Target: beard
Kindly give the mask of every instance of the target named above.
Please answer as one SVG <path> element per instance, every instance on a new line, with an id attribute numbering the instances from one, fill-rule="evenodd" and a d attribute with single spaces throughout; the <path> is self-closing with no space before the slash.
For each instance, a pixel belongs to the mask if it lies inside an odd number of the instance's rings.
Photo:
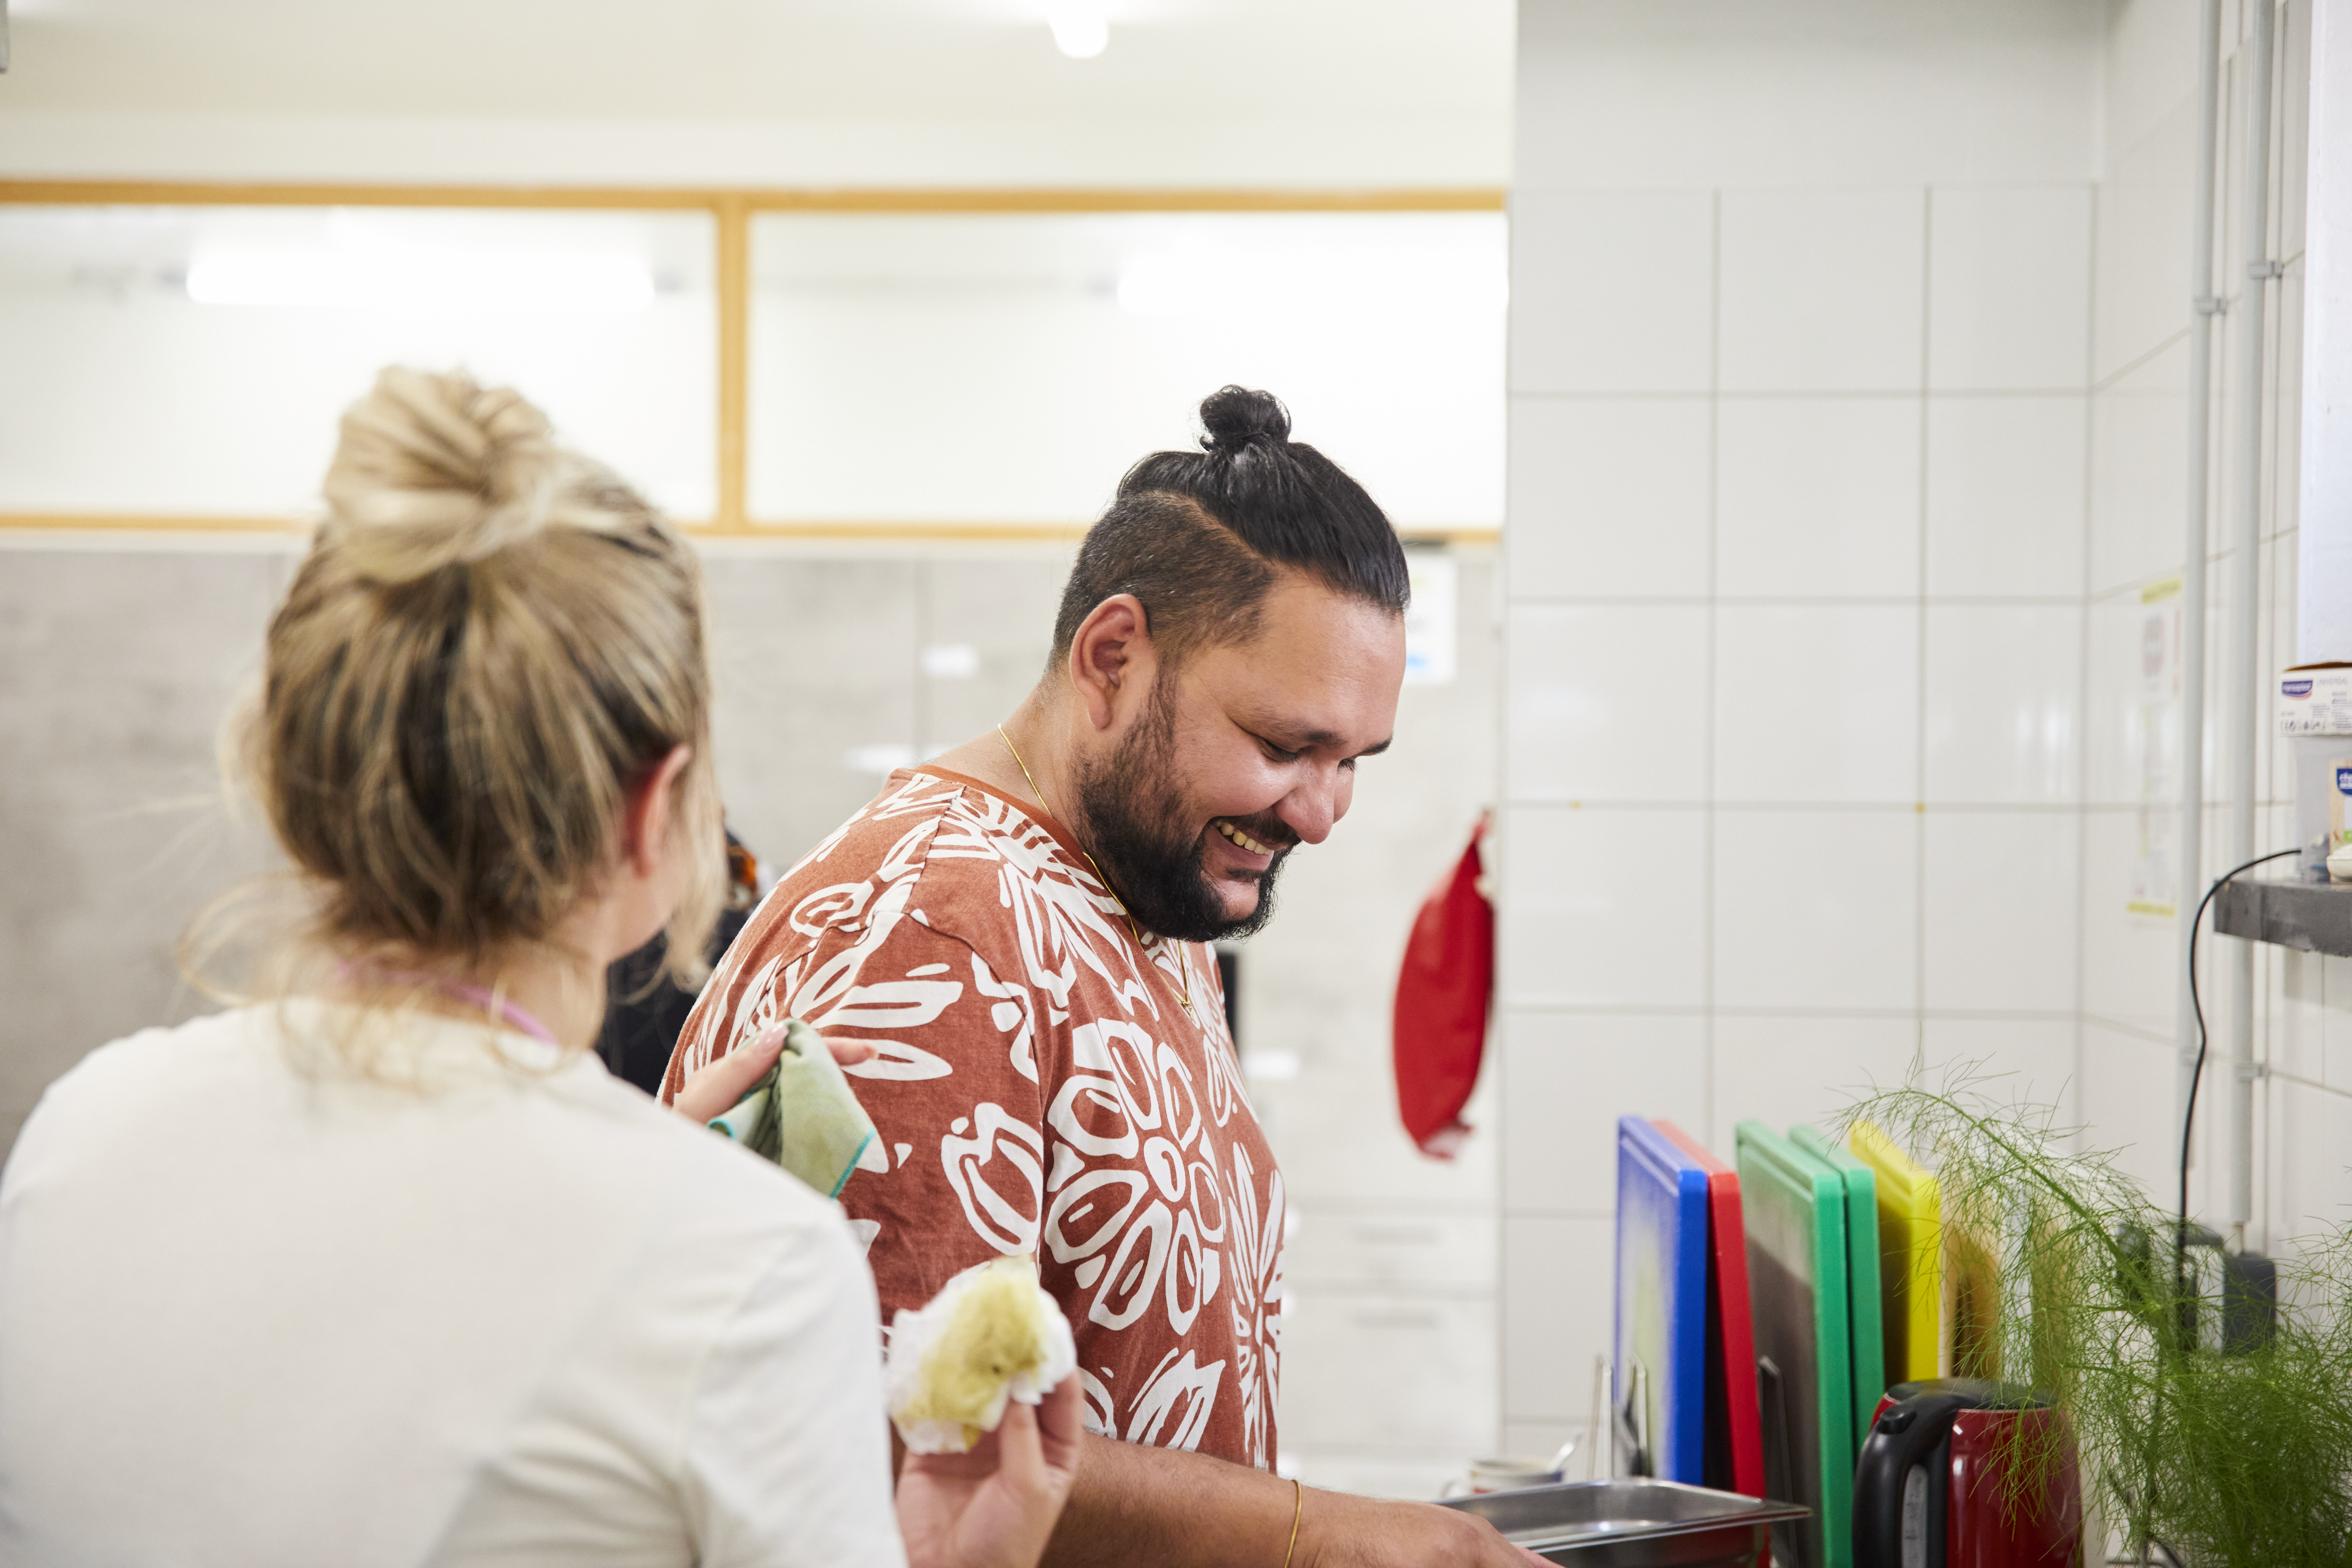
<path id="1" fill-rule="evenodd" d="M 1264 871 L 1254 874 L 1259 897 L 1250 914 L 1229 917 L 1218 885 L 1205 868 L 1204 829 L 1179 795 L 1174 784 L 1175 712 L 1168 679 L 1161 676 L 1144 714 L 1107 761 L 1083 768 L 1076 784 L 1088 845 L 1133 921 L 1167 940 L 1205 942 L 1247 938 L 1266 924 L 1274 915 L 1276 879 L 1297 838 L 1271 815 L 1236 824 L 1262 842 L 1285 844 Z"/>

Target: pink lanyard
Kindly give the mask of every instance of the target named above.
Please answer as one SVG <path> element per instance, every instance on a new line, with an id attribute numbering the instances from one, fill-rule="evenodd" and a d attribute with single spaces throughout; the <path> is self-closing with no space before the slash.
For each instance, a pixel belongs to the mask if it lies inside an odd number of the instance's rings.
<path id="1" fill-rule="evenodd" d="M 504 997 L 486 988 L 426 973 L 389 970 L 373 965 L 343 963 L 337 965 L 339 974 L 346 978 L 355 976 L 402 984 L 422 985 L 450 998 L 496 1013 L 503 1021 L 519 1031 L 554 1046 L 562 1043 L 529 1012 Z"/>

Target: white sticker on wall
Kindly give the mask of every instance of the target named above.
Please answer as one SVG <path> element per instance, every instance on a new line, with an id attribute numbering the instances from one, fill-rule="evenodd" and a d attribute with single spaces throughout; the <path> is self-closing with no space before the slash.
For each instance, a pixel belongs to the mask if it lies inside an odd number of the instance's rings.
<path id="1" fill-rule="evenodd" d="M 1407 661 L 1404 681 L 1406 685 L 1443 685 L 1452 683 L 1456 677 L 1458 632 L 1458 566 L 1451 553 L 1431 551 L 1412 551 L 1407 553 L 1412 598 L 1406 616 Z"/>
<path id="2" fill-rule="evenodd" d="M 2175 916 L 2178 883 L 2178 827 L 2179 788 L 2181 650 L 2181 580 L 2175 577 L 2142 590 L 2142 615 L 2131 623 L 2139 677 L 2125 722 L 2126 747 L 2138 784 L 2137 832 L 2127 910 L 2134 914 L 2169 919 Z"/>

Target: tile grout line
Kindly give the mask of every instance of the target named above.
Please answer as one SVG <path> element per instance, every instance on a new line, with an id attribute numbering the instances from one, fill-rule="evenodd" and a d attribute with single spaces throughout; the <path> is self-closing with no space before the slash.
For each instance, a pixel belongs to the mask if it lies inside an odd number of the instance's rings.
<path id="1" fill-rule="evenodd" d="M 2097 394 L 2092 380 L 2095 366 L 2100 231 L 2095 187 L 2089 206 L 2083 375 L 2086 389 L 2083 401 L 2082 513 L 2079 523 L 2081 549 L 2078 585 L 2078 646 L 2075 818 L 2074 973 L 2073 978 L 2074 1031 L 2070 1088 L 2077 1109 L 2085 1098 L 2084 1010 L 2088 967 L 2089 880 L 2089 734 L 2091 726 L 2092 605 L 2096 423 L 2093 412 Z M 2070 1117 L 2078 1124 L 2083 1121 L 2078 1108 Z"/>
<path id="2" fill-rule="evenodd" d="M 1919 813 L 1914 823 L 1915 893 L 1914 898 L 1914 1071 L 1924 1073 L 1926 1058 L 1926 976 L 1927 932 L 1927 905 L 1926 737 L 1928 694 L 1928 568 L 1929 404 L 1927 394 L 1933 379 L 1932 345 L 1934 201 L 1932 187 L 1921 191 L 1922 252 L 1918 440 L 1916 601 L 1915 738 L 1915 798 Z"/>
<path id="3" fill-rule="evenodd" d="M 1720 1147 L 1717 1132 L 1716 925 L 1717 828 L 1716 765 L 1719 629 L 1717 600 L 1718 563 L 1720 360 L 1722 313 L 1722 192 L 1718 187 L 1710 195 L 1710 321 L 1707 479 L 1707 545 L 1705 734 L 1703 751 L 1706 784 L 1702 825 L 1704 883 L 1701 890 L 1702 1035 L 1702 1132 L 1711 1149 Z"/>

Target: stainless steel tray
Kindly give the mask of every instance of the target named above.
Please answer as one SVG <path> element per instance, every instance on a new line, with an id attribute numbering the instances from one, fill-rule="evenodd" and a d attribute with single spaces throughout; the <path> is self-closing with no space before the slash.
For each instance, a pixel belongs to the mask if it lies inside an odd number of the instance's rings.
<path id="1" fill-rule="evenodd" d="M 1809 1516 L 1805 1507 L 1654 1479 L 1622 1479 L 1548 1486 L 1450 1500 L 1443 1504 L 1484 1517 L 1510 1541 L 1554 1563 L 1579 1568 L 1705 1568 L 1755 1564 L 1768 1544 L 1771 1525 Z"/>

